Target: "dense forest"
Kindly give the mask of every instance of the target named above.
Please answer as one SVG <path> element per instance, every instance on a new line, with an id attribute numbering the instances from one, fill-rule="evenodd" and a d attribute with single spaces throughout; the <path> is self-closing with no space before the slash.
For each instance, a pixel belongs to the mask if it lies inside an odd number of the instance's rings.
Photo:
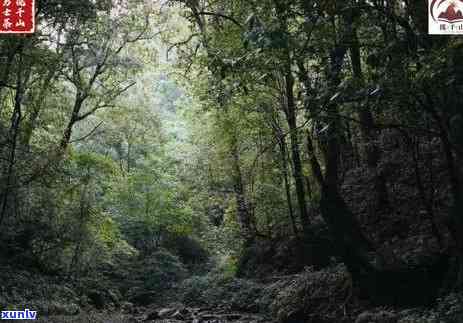
<path id="1" fill-rule="evenodd" d="M 94 322 L 98 323 L 175 322 L 386 323 L 463 322 L 463 100 L 463 39 L 458 36 L 432 36 L 428 34 L 428 1 L 360 0 L 36 0 L 37 31 L 31 35 L 0 35 L 0 311 L 36 310 L 39 322 Z"/>

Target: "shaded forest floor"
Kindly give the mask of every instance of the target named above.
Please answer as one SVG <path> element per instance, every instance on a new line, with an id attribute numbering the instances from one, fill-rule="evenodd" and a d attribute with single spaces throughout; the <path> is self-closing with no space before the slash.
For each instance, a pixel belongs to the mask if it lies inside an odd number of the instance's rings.
<path id="1" fill-rule="evenodd" d="M 2 308 L 17 309 L 26 308 L 38 311 L 39 322 L 73 323 L 90 322 L 101 323 L 172 322 L 247 322 L 347 322 L 365 323 L 414 322 L 463 322 L 463 294 L 452 293 L 438 299 L 432 307 L 398 308 L 380 306 L 375 308 L 367 301 L 359 299 L 352 288 L 348 274 L 343 265 L 334 265 L 319 271 L 308 269 L 299 274 L 273 277 L 269 277 L 264 280 L 239 279 L 226 276 L 222 273 L 217 272 L 199 276 L 192 276 L 168 289 L 155 291 L 141 290 L 121 293 L 119 289 L 123 281 L 114 282 L 108 286 L 108 281 L 99 281 L 100 286 L 88 287 L 92 284 L 89 280 L 84 288 L 71 282 L 66 283 L 65 278 L 52 277 L 26 271 L 17 271 L 10 267 L 2 266 L 1 277 L 3 283 L 1 299 Z"/>
<path id="2" fill-rule="evenodd" d="M 134 322 L 225 322 L 344 323 L 406 323 L 437 322 L 454 323 L 463 322 L 463 293 L 452 292 L 453 288 L 444 277 L 435 302 L 426 306 L 376 305 L 370 299 L 365 299 L 352 283 L 350 275 L 333 250 L 329 234 L 314 207 L 313 236 L 304 241 L 289 237 L 278 237 L 274 239 L 260 239 L 243 253 L 236 273 L 207 263 L 209 259 L 202 259 L 203 268 L 199 271 L 180 259 L 173 251 L 162 249 L 144 257 L 122 258 L 78 279 L 55 274 L 47 275 L 30 269 L 33 265 L 22 268 L 3 261 L 0 270 L 1 289 L 0 304 L 1 309 L 28 309 L 38 311 L 40 322 L 99 322 L 103 323 Z M 371 176 L 362 169 L 353 167 L 344 177 L 343 191 L 347 202 L 384 258 L 386 267 L 410 268 L 430 264 L 442 248 L 438 244 L 452 245 L 445 227 L 445 215 L 448 211 L 447 192 L 447 179 L 435 146 L 425 147 L 435 172 L 427 175 L 424 165 L 417 165 L 423 173 L 424 186 L 432 188 L 433 215 L 426 212 L 425 202 L 431 198 L 416 188 L 416 170 L 405 149 L 396 149 L 394 143 L 384 142 L 385 156 L 380 168 L 387 180 L 390 208 L 381 210 L 374 209 Z M 412 297 L 421 291 L 411 291 Z M 394 138 L 393 134 L 388 134 L 387 138 Z"/>

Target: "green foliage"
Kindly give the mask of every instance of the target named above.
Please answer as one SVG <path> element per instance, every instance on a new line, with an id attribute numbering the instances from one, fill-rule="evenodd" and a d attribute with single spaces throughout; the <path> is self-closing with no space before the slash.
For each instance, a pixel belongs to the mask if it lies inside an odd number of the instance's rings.
<path id="1" fill-rule="evenodd" d="M 157 65 L 158 57 L 152 54 L 160 48 L 147 42 L 157 27 L 150 25 L 149 18 L 156 6 L 149 6 L 139 1 L 109 1 L 85 2 L 78 7 L 74 1 L 52 4 L 41 1 L 39 17 L 50 29 L 47 35 L 40 30 L 28 39 L 0 39 L 1 58 L 8 61 L 0 67 L 0 134 L 9 143 L 0 149 L 1 163 L 0 208 L 3 225 L 14 228 L 0 237 L 2 254 L 48 271 L 62 272 L 76 278 L 95 273 L 101 265 L 114 264 L 116 259 L 142 253 L 151 254 L 166 244 L 170 236 L 185 236 L 191 234 L 193 211 L 188 203 L 190 197 L 176 174 L 182 166 L 178 155 L 169 149 L 180 128 L 173 133 L 167 128 L 167 118 L 173 123 L 177 120 L 177 101 L 184 95 L 174 82 L 169 82 Z M 191 254 L 203 252 L 199 245 Z M 18 125 L 10 122 L 19 114 Z M 192 256 L 183 248 L 185 259 Z M 136 77 L 139 84 L 130 83 Z M 200 261 L 208 257 L 204 252 Z"/>
<path id="2" fill-rule="evenodd" d="M 182 300 L 185 304 L 189 304 L 193 306 L 224 306 L 232 310 L 237 310 L 249 312 L 258 312 L 259 308 L 258 301 L 262 291 L 262 286 L 254 282 L 225 277 L 219 271 L 205 276 L 194 276 L 183 281 L 180 286 L 180 290 L 182 295 Z"/>
<path id="3" fill-rule="evenodd" d="M 288 281 L 281 281 L 268 288 L 277 292 L 270 307 L 274 316 L 281 322 L 286 322 L 292 319 L 299 319 L 305 317 L 310 317 L 315 320 L 324 321 L 335 320 L 338 315 L 338 303 L 343 301 L 348 294 L 351 282 L 345 267 L 339 266 L 319 271 L 314 271 L 309 267 L 302 273 L 292 278 Z"/>
<path id="4" fill-rule="evenodd" d="M 146 269 L 144 276 L 149 278 L 145 282 L 144 288 L 161 292 L 171 287 L 185 278 L 187 273 L 186 269 L 176 256 L 173 255 L 168 252 L 161 250 L 149 256 L 143 261 L 143 265 Z"/>
<path id="5" fill-rule="evenodd" d="M 234 278 L 241 273 L 297 272 L 305 265 L 326 266 L 333 252 L 332 241 L 341 241 L 340 250 L 367 227 L 377 245 L 383 243 L 369 223 L 359 223 L 359 231 L 351 230 L 370 211 L 350 213 L 347 205 L 361 204 L 371 196 L 357 196 L 347 202 L 344 210 L 334 210 L 322 222 L 317 216 L 331 188 L 343 208 L 347 190 L 352 191 L 357 182 L 342 182 L 366 172 L 383 182 L 386 193 L 401 183 L 389 183 L 388 160 L 382 154 L 384 129 L 397 129 L 410 147 L 399 147 L 392 152 L 406 150 L 404 165 L 414 163 L 413 200 L 419 195 L 432 222 L 437 218 L 437 227 L 457 227 L 449 232 L 458 243 L 463 228 L 461 219 L 462 40 L 430 38 L 420 29 L 412 2 L 244 1 L 161 1 L 150 6 L 144 1 L 38 1 L 39 32 L 29 37 L 0 38 L 0 257 L 78 281 L 84 277 L 96 282 L 92 287 L 93 304 L 102 295 L 111 298 L 110 292 L 98 293 L 98 278 L 117 272 L 132 286 L 122 286 L 128 297 L 149 302 L 156 293 L 181 285 L 184 301 L 217 307 L 227 300 L 237 310 L 272 309 L 277 319 L 301 321 L 311 315 L 314 322 L 338 318 L 339 304 L 346 300 L 346 270 L 341 266 L 318 271 L 310 270 L 262 290 L 262 284 Z M 436 187 L 445 169 L 454 205 L 454 224 L 444 226 Z M 440 316 L 459 319 L 459 295 L 451 295 L 436 309 Z M 442 146 L 446 157 L 421 151 L 424 146 Z M 202 272 L 216 266 L 208 276 L 195 276 L 183 282 L 189 271 Z M 328 223 L 332 236 L 329 239 L 325 227 Z M 372 213 L 394 213 L 393 209 Z"/>

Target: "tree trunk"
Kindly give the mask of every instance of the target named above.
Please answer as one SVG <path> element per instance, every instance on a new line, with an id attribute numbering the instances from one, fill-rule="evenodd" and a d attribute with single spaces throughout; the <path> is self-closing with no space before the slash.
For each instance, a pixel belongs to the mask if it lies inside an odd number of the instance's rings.
<path id="1" fill-rule="evenodd" d="M 292 228 L 294 236 L 298 236 L 298 231 L 294 215 L 292 200 L 290 183 L 289 180 L 288 164 L 287 153 L 286 141 L 283 136 L 279 136 L 279 144 L 281 159 L 281 168 L 283 175 L 284 184 L 288 209 L 289 216 L 291 223 Z"/>
<path id="2" fill-rule="evenodd" d="M 282 71 L 281 71 L 284 76 L 284 89 L 282 89 L 285 100 L 283 110 L 284 110 L 288 125 L 290 134 L 290 139 L 291 155 L 293 166 L 293 175 L 295 183 L 296 193 L 299 211 L 299 216 L 301 221 L 302 229 L 305 235 L 310 234 L 310 220 L 307 208 L 304 184 L 304 177 L 301 159 L 301 155 L 299 145 L 299 133 L 297 125 L 297 115 L 294 88 L 295 81 L 292 72 L 292 65 L 293 61 L 290 42 L 286 41 L 284 56 L 285 59 Z M 278 17 L 281 31 L 288 34 L 287 8 L 288 9 L 284 1 L 274 0 L 274 6 Z"/>
<path id="3" fill-rule="evenodd" d="M 10 76 L 12 72 L 12 68 L 14 65 L 14 59 L 17 54 L 21 53 L 24 45 L 24 40 L 22 39 L 17 40 L 10 38 L 3 42 L 4 47 L 1 52 L 6 52 L 5 62 L 2 62 L 2 66 L 5 67 L 1 70 L 0 79 L 0 102 L 2 102 L 3 89 L 9 86 Z M 23 68 L 20 65 L 19 68 Z M 2 107 L 0 106 L 0 112 Z"/>
<path id="4" fill-rule="evenodd" d="M 363 233 L 359 224 L 355 217 L 348 208 L 338 191 L 337 184 L 332 180 L 327 180 L 327 175 L 324 176 L 319 162 L 315 154 L 311 136 L 307 132 L 307 142 L 308 150 L 311 156 L 310 161 L 313 173 L 321 189 L 320 211 L 329 228 L 336 243 L 336 248 L 352 275 L 355 276 L 360 275 L 373 269 L 369 263 L 367 257 L 367 251 L 372 249 L 371 244 Z M 328 146 L 327 149 L 334 149 L 329 155 L 333 159 L 336 155 L 336 147 Z M 334 160 L 329 163 L 332 167 Z"/>
<path id="5" fill-rule="evenodd" d="M 233 185 L 237 206 L 237 217 L 238 221 L 244 240 L 246 246 L 250 246 L 254 242 L 255 238 L 255 232 L 251 215 L 246 197 L 245 191 L 240 164 L 240 160 L 238 146 L 237 141 L 235 136 L 233 136 L 231 146 L 231 154 Z"/>
<path id="6" fill-rule="evenodd" d="M 34 131 L 36 127 L 37 121 L 39 117 L 41 109 L 50 88 L 50 86 L 54 80 L 56 76 L 57 72 L 56 65 L 49 70 L 49 71 L 43 82 L 37 98 L 35 99 L 28 119 L 24 126 L 23 133 L 21 137 L 21 142 L 24 147 L 29 148 L 31 138 Z"/>
<path id="7" fill-rule="evenodd" d="M 284 109 L 289 127 L 291 144 L 291 154 L 293 165 L 293 175 L 295 182 L 296 193 L 299 210 L 299 214 L 303 230 L 306 234 L 310 232 L 310 220 L 308 216 L 304 185 L 304 178 L 300 153 L 296 113 L 296 107 L 294 97 L 294 80 L 291 71 L 289 66 L 285 78 L 285 92 L 286 104 Z"/>
<path id="8" fill-rule="evenodd" d="M 447 118 L 438 113 L 435 106 L 440 106 L 439 102 L 435 102 L 429 93 L 433 93 L 426 87 L 423 89 L 426 100 L 425 102 L 418 100 L 424 110 L 431 116 L 439 130 L 439 135 L 442 146 L 450 182 L 450 192 L 453 204 L 450 213 L 448 228 L 457 247 L 459 263 L 458 276 L 458 285 L 463 286 L 463 202 L 463 189 L 459 167 L 454 156 L 454 150 L 449 131 L 447 127 L 448 122 Z M 443 107 L 440 111 L 446 111 Z"/>
<path id="9" fill-rule="evenodd" d="M 338 252 L 353 276 L 357 276 L 365 272 L 371 272 L 372 268 L 367 259 L 367 251 L 373 249 L 371 244 L 362 231 L 360 225 L 352 212 L 350 211 L 339 193 L 339 166 L 340 144 L 339 140 L 341 128 L 340 116 L 336 104 L 331 104 L 328 108 L 329 126 L 321 143 L 325 154 L 326 170 L 323 175 L 321 164 L 316 156 L 310 132 L 307 130 L 307 147 L 310 157 L 309 162 L 314 176 L 319 185 L 321 192 L 320 208 L 321 214 L 328 226 L 335 241 Z M 329 79 L 331 87 L 334 89 L 340 84 L 339 76 L 344 58 L 347 52 L 347 48 L 343 46 L 341 41 L 341 45 L 332 50 L 331 65 Z M 310 97 L 310 81 L 308 77 L 308 73 L 304 66 L 303 61 L 298 61 L 299 77 L 306 90 L 306 95 Z"/>
<path id="10" fill-rule="evenodd" d="M 29 80 L 31 70 L 26 71 L 26 75 L 24 75 L 20 66 L 17 73 L 13 113 L 11 119 L 11 125 L 7 137 L 7 146 L 11 149 L 9 149 L 7 165 L 2 174 L 3 185 L 0 202 L 0 226 L 2 225 L 7 212 L 9 199 L 11 192 L 12 181 L 14 180 L 15 167 L 17 156 L 18 139 L 20 130 L 20 125 L 23 117 L 22 104 L 23 98 L 26 91 L 26 85 Z M 19 65 L 22 66 L 22 58 L 20 54 Z"/>
<path id="11" fill-rule="evenodd" d="M 378 164 L 380 157 L 380 150 L 376 143 L 377 139 L 375 128 L 374 118 L 367 103 L 366 107 L 359 106 L 358 115 L 360 123 L 360 132 L 362 137 L 364 150 L 365 162 L 373 176 L 373 182 L 375 194 L 375 211 L 380 211 L 389 208 L 388 194 L 387 187 L 384 177 L 378 173 Z M 365 84 L 364 78 L 362 70 L 359 44 L 356 27 L 351 27 L 350 44 L 350 51 L 353 73 L 354 77 L 357 81 L 359 86 L 363 88 Z M 347 25 L 351 23 L 351 21 L 346 21 Z"/>
<path id="12" fill-rule="evenodd" d="M 413 167 L 414 169 L 415 179 L 419 194 L 431 225 L 432 232 L 436 239 L 439 247 L 442 248 L 443 244 L 442 238 L 435 220 L 433 204 L 434 204 L 433 192 L 430 197 L 426 192 L 425 186 L 423 182 L 420 170 L 419 160 L 420 154 L 420 144 L 418 136 L 414 139 L 407 136 L 407 142 L 409 146 L 410 151 L 412 151 Z M 432 191 L 435 188 L 431 187 Z"/>
<path id="13" fill-rule="evenodd" d="M 60 155 L 64 154 L 64 153 L 68 146 L 71 140 L 73 128 L 75 124 L 79 121 L 79 114 L 85 100 L 79 92 L 78 92 L 75 97 L 74 104 L 71 116 L 66 127 L 60 142 L 59 150 L 58 154 Z"/>
<path id="14" fill-rule="evenodd" d="M 331 231 L 339 253 L 355 280 L 359 281 L 362 275 L 373 272 L 375 268 L 368 262 L 367 252 L 373 249 L 371 244 L 364 234 L 355 216 L 348 208 L 339 192 L 339 171 L 340 149 L 341 125 L 337 104 L 332 101 L 326 108 L 328 127 L 320 141 L 325 155 L 326 171 L 323 175 L 320 164 L 315 155 L 312 141 L 309 132 L 307 138 L 308 151 L 311 155 L 310 163 L 314 174 L 321 188 L 320 210 L 323 217 Z M 327 77 L 330 88 L 335 93 L 340 83 L 340 75 L 345 57 L 347 53 L 346 39 L 349 35 L 349 29 L 351 25 L 348 21 L 352 22 L 352 16 L 345 18 L 340 42 L 332 49 L 329 73 Z M 304 74 L 303 79 L 308 77 Z"/>

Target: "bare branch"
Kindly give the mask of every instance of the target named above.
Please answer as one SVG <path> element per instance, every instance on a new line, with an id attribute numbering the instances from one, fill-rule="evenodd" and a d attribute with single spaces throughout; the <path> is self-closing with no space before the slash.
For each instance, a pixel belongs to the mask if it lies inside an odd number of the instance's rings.
<path id="1" fill-rule="evenodd" d="M 97 111 L 101 109 L 109 106 L 109 103 L 103 103 L 101 104 L 97 104 L 94 108 L 87 112 L 82 115 L 81 115 L 76 118 L 76 122 L 82 121 Z M 115 99 L 130 88 L 136 84 L 136 82 L 133 82 L 128 85 L 116 91 L 110 97 L 107 101 L 108 102 L 109 102 Z"/>
<path id="2" fill-rule="evenodd" d="M 190 35 L 186 40 L 175 43 L 170 46 L 167 51 L 167 60 L 169 56 L 169 54 L 175 47 L 177 47 L 182 46 L 187 44 L 195 37 L 200 35 L 198 33 L 194 33 Z"/>
<path id="3" fill-rule="evenodd" d="M 200 15 L 207 16 L 214 16 L 222 18 L 228 20 L 232 22 L 236 25 L 241 28 L 243 28 L 243 27 L 235 18 L 219 13 L 217 13 L 209 12 L 202 11 L 197 13 Z"/>
<path id="4" fill-rule="evenodd" d="M 104 122 L 105 121 L 101 121 L 97 126 L 86 135 L 80 138 L 74 140 L 69 143 L 73 143 L 86 140 L 87 139 L 93 135 L 94 135 L 96 131 Z"/>

